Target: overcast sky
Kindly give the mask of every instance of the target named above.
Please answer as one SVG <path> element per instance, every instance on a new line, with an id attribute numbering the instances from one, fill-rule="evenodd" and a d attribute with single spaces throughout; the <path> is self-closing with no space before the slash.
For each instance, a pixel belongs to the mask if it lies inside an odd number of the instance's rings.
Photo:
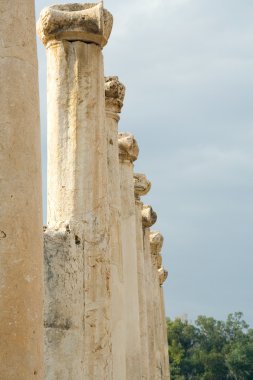
<path id="1" fill-rule="evenodd" d="M 164 287 L 167 315 L 173 317 L 187 314 L 190 320 L 194 320 L 197 315 L 204 314 L 223 320 L 229 312 L 242 311 L 247 321 L 253 325 L 253 120 L 253 0 L 105 0 L 104 5 L 114 16 L 114 28 L 108 44 L 104 49 L 105 75 L 117 75 L 127 88 L 126 98 L 120 123 L 120 130 L 134 133 L 140 146 L 140 153 L 135 170 L 146 174 L 152 182 L 152 189 L 145 201 L 153 206 L 158 215 L 158 222 L 153 228 L 161 231 L 165 238 L 163 253 L 164 266 L 169 270 L 169 277 Z M 43 147 L 44 198 L 46 185 L 45 171 L 46 163 L 46 65 L 45 50 L 39 41 L 40 86 Z M 41 9 L 53 2 L 46 0 L 36 0 L 37 18 Z M 54 0 L 53 4 L 63 2 Z"/>

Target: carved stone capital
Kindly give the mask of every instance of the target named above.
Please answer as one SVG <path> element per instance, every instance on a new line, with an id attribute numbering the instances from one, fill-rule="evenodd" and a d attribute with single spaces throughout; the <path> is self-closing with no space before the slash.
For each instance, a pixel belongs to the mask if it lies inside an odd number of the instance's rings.
<path id="1" fill-rule="evenodd" d="M 94 43 L 104 48 L 108 40 L 112 29 L 113 19 L 112 15 L 108 11 L 104 9 L 102 3 L 84 3 L 86 4 L 72 3 L 74 4 L 53 5 L 46 8 L 41 12 L 39 20 L 37 24 L 37 32 L 44 45 L 47 45 L 49 42 L 62 40 L 73 41 L 82 41 L 90 43 Z"/>
<path id="2" fill-rule="evenodd" d="M 140 196 L 144 196 L 145 195 L 149 192 L 151 187 L 151 183 L 144 174 L 138 173 L 134 173 L 134 186 L 135 196 L 138 201 L 140 198 Z"/>
<path id="3" fill-rule="evenodd" d="M 154 255 L 159 255 L 161 251 L 163 244 L 164 239 L 161 233 L 156 231 L 151 231 L 150 234 L 150 238 L 151 254 Z"/>
<path id="4" fill-rule="evenodd" d="M 132 162 L 138 159 L 139 150 L 137 142 L 132 134 L 120 132 L 121 133 L 118 133 L 119 156 L 120 160 L 123 161 L 127 160 L 128 161 Z"/>
<path id="5" fill-rule="evenodd" d="M 110 77 L 105 77 L 105 105 L 106 111 L 114 112 L 116 113 L 120 113 L 123 106 L 123 103 L 125 95 L 125 87 L 119 80 L 117 76 L 108 76 Z"/>
<path id="6" fill-rule="evenodd" d="M 168 276 L 168 272 L 163 268 L 161 268 L 158 270 L 159 280 L 160 286 L 162 286 L 166 280 Z"/>
<path id="7" fill-rule="evenodd" d="M 142 211 L 142 222 L 143 228 L 147 228 L 151 227 L 155 223 L 157 219 L 157 215 L 154 211 L 151 206 L 147 205 L 144 205 Z"/>

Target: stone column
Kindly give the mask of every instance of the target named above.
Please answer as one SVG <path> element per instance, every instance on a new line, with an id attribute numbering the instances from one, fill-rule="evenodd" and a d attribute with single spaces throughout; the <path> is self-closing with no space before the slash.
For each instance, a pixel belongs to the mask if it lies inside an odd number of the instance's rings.
<path id="1" fill-rule="evenodd" d="M 148 334 L 149 360 L 149 373 L 150 379 L 156 379 L 156 357 L 155 334 L 155 321 L 154 300 L 155 294 L 154 290 L 153 275 L 153 267 L 151 258 L 150 237 L 150 227 L 156 222 L 157 218 L 156 214 L 153 210 L 151 206 L 144 205 L 142 212 L 142 218 L 144 238 L 144 255 L 146 291 L 147 297 L 147 312 Z"/>
<path id="2" fill-rule="evenodd" d="M 142 214 L 143 204 L 140 199 L 140 197 L 148 193 L 151 187 L 151 182 L 148 181 L 145 175 L 139 173 L 135 173 L 134 176 L 135 203 L 136 213 L 136 231 L 137 253 L 137 262 L 138 284 L 139 309 L 140 315 L 139 314 L 140 322 L 141 355 L 142 373 L 142 379 L 149 379 L 149 356 L 148 337 L 147 304 L 146 284 L 145 279 L 145 269 L 146 271 L 144 260 L 143 234 L 142 219 Z"/>
<path id="3" fill-rule="evenodd" d="M 167 335 L 167 331 L 164 337 L 164 330 L 166 319 L 164 312 L 163 298 L 161 298 L 162 294 L 161 283 L 162 278 L 161 277 L 162 258 L 160 254 L 163 244 L 163 236 L 158 232 L 152 231 L 150 234 L 151 255 L 153 267 L 153 276 L 154 298 L 155 324 L 155 336 L 156 358 L 156 366 L 157 372 L 156 379 L 163 380 L 168 379 L 168 356 Z"/>
<path id="4" fill-rule="evenodd" d="M 160 287 L 160 300 L 162 319 L 163 339 L 164 359 L 165 364 L 164 365 L 165 372 L 164 379 L 166 380 L 170 380 L 169 361 L 168 347 L 167 330 L 167 326 L 165 309 L 164 296 L 163 287 L 162 287 L 168 276 L 168 272 L 161 267 L 158 271 Z"/>
<path id="5" fill-rule="evenodd" d="M 87 379 L 112 379 L 110 292 L 109 211 L 108 206 L 107 150 L 107 136 L 105 126 L 105 102 L 102 48 L 107 42 L 112 28 L 112 15 L 99 4 L 76 4 L 56 5 L 45 9 L 41 14 L 37 32 L 47 49 L 48 75 L 48 228 L 45 239 L 46 293 L 45 307 L 46 345 L 46 378 L 66 380 Z"/>
<path id="6" fill-rule="evenodd" d="M 43 261 L 42 197 L 41 192 L 41 162 L 40 139 L 38 85 L 38 73 L 36 48 L 35 29 L 34 1 L 2 0 L 0 4 L 0 86 L 1 90 L 0 103 L 1 116 L 0 121 L 0 195 L 1 199 L 0 214 L 0 378 L 4 380 L 12 380 L 43 379 L 43 324 L 42 320 L 43 312 L 43 275 L 42 271 Z"/>
<path id="7" fill-rule="evenodd" d="M 121 217 L 122 239 L 123 268 L 124 274 L 124 282 L 125 312 L 126 320 L 125 324 L 126 336 L 126 362 L 127 380 L 141 380 L 141 355 L 140 336 L 139 313 L 138 285 L 137 270 L 137 257 L 136 234 L 135 205 L 133 174 L 133 162 L 137 159 L 139 149 L 133 135 L 126 133 L 119 133 L 119 149 L 120 169 L 121 191 Z"/>
<path id="8" fill-rule="evenodd" d="M 125 318 L 126 314 L 124 301 L 123 262 L 122 254 L 121 212 L 120 179 L 118 137 L 118 126 L 119 116 L 123 103 L 125 92 L 125 87 L 119 81 L 117 77 L 107 77 L 105 80 L 105 95 L 106 119 L 108 155 L 107 159 L 108 163 L 108 184 L 109 206 L 110 230 L 111 271 L 111 311 L 112 333 L 112 346 L 113 368 L 113 379 L 118 380 L 126 380 L 126 354 L 125 345 L 126 331 Z"/>

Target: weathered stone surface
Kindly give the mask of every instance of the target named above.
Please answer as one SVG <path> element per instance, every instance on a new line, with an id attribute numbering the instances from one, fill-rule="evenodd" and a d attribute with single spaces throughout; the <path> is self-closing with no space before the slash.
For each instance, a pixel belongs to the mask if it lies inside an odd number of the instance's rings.
<path id="1" fill-rule="evenodd" d="M 105 95 L 106 117 L 107 141 L 108 184 L 109 217 L 110 233 L 111 269 L 111 312 L 112 334 L 112 353 L 113 371 L 112 378 L 116 380 L 126 380 L 126 347 L 125 343 L 126 337 L 126 328 L 125 319 L 127 310 L 125 310 L 124 293 L 123 259 L 122 254 L 121 208 L 120 173 L 119 163 L 118 134 L 118 125 L 119 117 L 118 112 L 120 112 L 123 104 L 125 89 L 123 85 L 119 82 L 118 77 L 105 77 Z"/>
<path id="2" fill-rule="evenodd" d="M 36 49 L 34 7 L 34 0 L 28 0 L 24 2 L 19 0 L 0 0 L 0 7 L 0 109 L 1 113 L 0 124 L 0 196 L 1 200 L 0 211 L 0 380 L 14 380 L 43 379 L 43 262 L 41 170 L 38 83 L 38 71 Z"/>
<path id="3" fill-rule="evenodd" d="M 145 227 L 143 231 L 144 235 L 144 253 L 145 273 L 146 293 L 147 305 L 147 309 L 146 314 L 147 312 L 148 334 L 148 347 L 149 361 L 148 359 L 149 367 L 149 373 L 150 379 L 156 379 L 156 352 L 155 329 L 155 313 L 154 309 L 155 291 L 154 273 L 153 268 L 151 253 L 150 246 L 150 229 Z"/>
<path id="4" fill-rule="evenodd" d="M 116 114 L 120 113 L 123 106 L 123 103 L 125 95 L 125 86 L 120 82 L 119 81 L 117 76 L 108 76 L 110 77 L 105 77 L 105 107 L 107 112 L 117 113 Z"/>
<path id="5" fill-rule="evenodd" d="M 157 265 L 157 269 L 160 269 L 162 266 L 162 255 L 160 254 L 158 254 L 156 260 Z"/>
<path id="6" fill-rule="evenodd" d="M 166 374 L 168 370 L 168 353 L 165 357 L 165 351 L 164 347 L 167 346 L 167 336 L 164 336 L 164 326 L 165 322 L 164 305 L 161 304 L 161 294 L 160 273 L 161 269 L 156 270 L 162 266 L 162 262 L 160 253 L 163 245 L 163 237 L 160 232 L 154 231 L 150 231 L 150 243 L 152 266 L 153 266 L 152 270 L 153 284 L 154 288 L 153 292 L 154 296 L 154 327 L 155 339 L 156 375 L 156 379 L 161 379 L 159 380 L 167 379 Z"/>
<path id="7" fill-rule="evenodd" d="M 167 331 L 167 327 L 165 309 L 164 296 L 163 289 L 164 288 L 160 287 L 160 303 L 162 319 L 162 323 L 161 327 L 162 333 L 162 347 L 161 345 L 162 351 L 163 366 L 164 370 L 163 375 L 163 380 L 170 380 L 169 362 L 168 347 Z"/>
<path id="8" fill-rule="evenodd" d="M 160 254 L 163 244 L 164 239 L 160 232 L 155 231 L 151 231 L 150 234 L 150 241 L 152 260 L 153 264 L 155 267 L 155 269 L 160 269 L 162 265 L 162 257 Z"/>
<path id="9" fill-rule="evenodd" d="M 152 231 L 150 232 L 150 236 L 151 254 L 154 255 L 159 255 L 159 254 L 161 251 L 163 244 L 164 239 L 160 232 L 156 231 Z"/>
<path id="10" fill-rule="evenodd" d="M 84 278 L 83 271 L 84 267 L 83 244 L 71 229 L 67 225 L 66 228 L 61 230 L 47 229 L 44 236 L 44 256 L 45 278 L 45 315 L 44 319 L 45 335 L 45 378 L 50 380 L 59 379 L 63 380 L 76 379 L 84 379 L 84 336 L 83 332 L 84 298 L 83 290 L 84 284 Z"/>
<path id="11" fill-rule="evenodd" d="M 137 160 L 139 152 L 139 148 L 137 143 L 134 137 L 131 133 L 127 133 L 121 132 L 118 135 L 119 153 L 119 157 L 121 161 L 125 160 L 130 162 L 131 163 Z M 133 188 L 133 185 L 130 187 Z"/>
<path id="12" fill-rule="evenodd" d="M 72 267 L 76 265 L 76 245 L 83 261 L 83 283 L 73 284 L 73 276 L 66 277 L 67 285 L 60 281 L 57 290 L 60 299 L 65 290 L 64 286 L 68 286 L 78 292 L 75 286 L 79 286 L 83 297 L 79 304 L 80 310 L 76 311 L 74 306 L 72 312 L 78 315 L 82 312 L 82 320 L 78 317 L 75 323 L 75 329 L 69 329 L 66 339 L 47 339 L 46 348 L 51 354 L 51 358 L 47 365 L 47 380 L 55 379 L 61 373 L 61 379 L 76 380 L 82 372 L 85 379 L 112 379 L 111 302 L 111 255 L 109 241 L 110 228 L 109 221 L 107 155 L 107 134 L 105 122 L 105 104 L 103 58 L 99 44 L 82 42 L 90 42 L 86 35 L 87 30 L 96 37 L 101 34 L 90 23 L 85 10 L 79 10 L 82 4 L 54 7 L 47 18 L 41 17 L 38 28 L 41 33 L 57 40 L 47 45 L 48 79 L 48 229 L 63 231 L 67 225 L 76 240 L 70 244 L 68 254 Z M 57 34 L 54 28 L 58 17 L 67 30 Z M 73 356 L 77 356 L 77 360 L 64 359 L 64 355 L 69 351 L 69 347 L 77 347 L 71 351 Z M 57 337 L 57 326 L 50 329 L 50 336 Z M 79 33 L 83 26 L 78 16 L 84 19 L 84 35 Z M 64 314 L 66 310 L 62 307 L 59 319 L 65 320 Z M 56 275 L 61 276 L 61 266 L 57 264 Z M 100 4 L 98 8 L 91 8 L 86 11 L 98 11 L 102 9 Z M 62 253 L 62 268 L 66 269 Z M 63 359 L 59 361 L 59 353 L 63 353 Z M 102 22 L 102 15 L 95 20 Z M 48 293 L 51 298 L 53 293 Z"/>
<path id="13" fill-rule="evenodd" d="M 137 266 L 136 224 L 135 205 L 133 175 L 133 161 L 138 157 L 138 146 L 132 134 L 119 133 L 119 147 L 120 169 L 121 197 L 121 217 L 122 239 L 123 266 L 124 274 L 124 287 L 126 314 L 125 331 L 126 329 L 126 378 L 137 380 L 141 379 L 141 352 L 139 310 L 138 285 Z"/>
<path id="14" fill-rule="evenodd" d="M 152 225 L 156 223 L 157 219 L 157 215 L 154 211 L 151 206 L 148 205 L 144 205 L 142 211 L 142 220 L 143 228 L 148 228 L 152 226 Z"/>
<path id="15" fill-rule="evenodd" d="M 163 268 L 161 268 L 158 270 L 159 276 L 159 281 L 161 286 L 163 285 L 166 280 L 168 276 L 168 272 Z"/>
<path id="16" fill-rule="evenodd" d="M 168 358 L 167 332 L 166 323 L 166 319 L 164 307 L 163 293 L 163 289 L 161 287 L 167 277 L 167 273 L 162 267 L 162 257 L 160 253 L 163 245 L 163 236 L 159 232 L 153 231 L 150 234 L 150 243 L 153 266 L 154 291 L 155 295 L 154 304 L 155 315 L 156 357 L 157 378 L 162 380 L 163 379 L 169 379 Z"/>
<path id="17" fill-rule="evenodd" d="M 147 179 L 145 175 L 138 173 L 134 173 L 134 186 L 135 196 L 136 230 L 137 254 L 137 263 L 138 285 L 139 307 L 140 332 L 141 346 L 141 371 L 142 379 L 150 379 L 149 372 L 149 360 L 148 329 L 147 300 L 146 283 L 145 274 L 146 269 L 145 265 L 143 240 L 144 240 L 142 221 L 142 212 L 143 204 L 140 200 L 140 195 L 146 195 L 150 189 L 151 183 Z"/>
<path id="18" fill-rule="evenodd" d="M 150 191 L 151 187 L 151 183 L 144 174 L 138 173 L 134 173 L 134 185 L 135 197 L 140 200 L 140 196 L 144 196 L 145 195 Z"/>
<path id="19" fill-rule="evenodd" d="M 89 42 L 94 43 L 102 47 L 105 46 L 109 38 L 111 32 L 113 21 L 112 15 L 108 11 L 104 9 L 102 3 L 83 3 L 85 4 L 73 3 L 75 4 L 53 5 L 46 8 L 41 12 L 40 19 L 37 26 L 37 32 L 43 43 L 46 45 L 50 42 L 60 40 Z"/>

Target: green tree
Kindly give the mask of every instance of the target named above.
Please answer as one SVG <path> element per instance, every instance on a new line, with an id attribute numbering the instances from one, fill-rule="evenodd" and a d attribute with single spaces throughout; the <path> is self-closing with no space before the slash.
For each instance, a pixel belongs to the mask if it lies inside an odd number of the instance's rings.
<path id="1" fill-rule="evenodd" d="M 182 320 L 178 318 L 173 321 L 168 319 L 167 323 L 168 329 L 168 337 L 170 361 L 171 380 L 253 380 L 253 331 L 243 319 L 243 313 L 229 314 L 226 321 L 218 321 L 213 318 L 203 316 L 199 316 L 193 325 L 186 320 Z"/>

